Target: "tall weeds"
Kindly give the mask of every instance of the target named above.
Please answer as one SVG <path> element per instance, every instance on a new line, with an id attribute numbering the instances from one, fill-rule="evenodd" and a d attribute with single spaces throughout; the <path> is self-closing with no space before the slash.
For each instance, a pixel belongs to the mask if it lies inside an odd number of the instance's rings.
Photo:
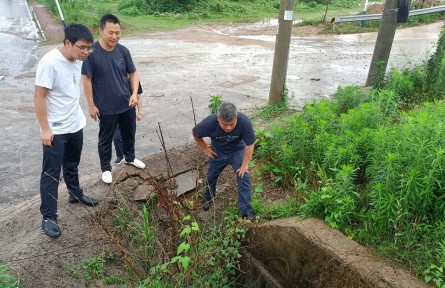
<path id="1" fill-rule="evenodd" d="M 416 272 L 424 274 L 426 281 L 445 282 L 445 276 L 437 274 L 445 268 L 444 235 L 445 207 L 445 103 L 443 99 L 445 87 L 445 33 L 442 32 L 436 52 L 424 67 L 406 68 L 402 70 L 392 69 L 382 80 L 377 88 L 368 90 L 358 86 L 340 87 L 329 102 L 324 100 L 305 105 L 302 113 L 286 118 L 268 130 L 260 130 L 257 156 L 267 160 L 263 167 L 264 175 L 270 175 L 274 184 L 297 190 L 305 200 L 297 209 L 300 215 L 321 217 L 332 227 L 339 229 L 350 237 L 392 256 L 415 268 Z"/>

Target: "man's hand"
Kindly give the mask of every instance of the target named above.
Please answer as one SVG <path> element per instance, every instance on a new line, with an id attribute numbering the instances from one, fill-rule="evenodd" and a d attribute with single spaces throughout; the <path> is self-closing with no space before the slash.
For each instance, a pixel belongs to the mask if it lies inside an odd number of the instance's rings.
<path id="1" fill-rule="evenodd" d="M 245 173 L 249 173 L 248 169 L 249 167 L 249 163 L 252 157 L 254 148 L 254 144 L 247 146 L 245 148 L 243 159 L 241 166 L 237 171 L 236 169 L 236 173 L 242 178 L 244 177 Z"/>
<path id="2" fill-rule="evenodd" d="M 203 148 L 203 150 L 206 156 L 207 156 L 212 159 L 214 159 L 214 155 L 215 156 L 218 154 L 212 150 L 210 146 L 205 146 L 207 147 Z"/>
<path id="3" fill-rule="evenodd" d="M 94 119 L 96 121 L 97 119 L 100 115 L 100 113 L 98 109 L 94 104 L 93 106 L 89 106 L 89 113 L 90 117 Z"/>
<path id="4" fill-rule="evenodd" d="M 135 107 L 137 104 L 137 99 L 138 101 L 137 94 L 134 94 L 130 97 L 129 102 L 129 106 L 131 107 Z"/>
<path id="5" fill-rule="evenodd" d="M 52 131 L 50 130 L 42 130 L 40 134 L 40 137 L 43 145 L 48 146 L 52 146 L 52 142 L 54 138 L 54 135 Z"/>
<path id="6" fill-rule="evenodd" d="M 241 177 L 239 178 L 243 178 L 245 173 L 249 173 L 248 169 L 248 165 L 242 165 L 237 171 L 236 169 L 236 173 Z"/>

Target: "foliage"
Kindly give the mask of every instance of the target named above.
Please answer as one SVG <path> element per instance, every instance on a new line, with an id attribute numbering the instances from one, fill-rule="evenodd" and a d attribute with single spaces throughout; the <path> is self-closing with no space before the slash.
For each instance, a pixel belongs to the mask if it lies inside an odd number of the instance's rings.
<path id="1" fill-rule="evenodd" d="M 337 110 L 338 108 L 337 114 L 345 113 L 350 109 L 357 107 L 360 104 L 365 102 L 369 99 L 370 95 L 369 91 L 364 90 L 361 86 L 352 85 L 344 88 L 340 86 L 336 89 L 338 90 L 330 97 L 337 103 Z"/>
<path id="2" fill-rule="evenodd" d="M 209 102 L 208 107 L 210 109 L 210 113 L 212 114 L 216 114 L 218 112 L 219 106 L 223 103 L 222 98 L 221 96 L 217 95 L 210 95 L 211 98 Z"/>
<path id="3" fill-rule="evenodd" d="M 171 258 L 166 262 L 161 263 L 151 268 L 148 276 L 140 282 L 138 287 L 229 287 L 234 280 L 241 255 L 239 251 L 240 246 L 245 233 L 245 229 L 239 226 L 237 220 L 232 218 L 225 218 L 223 223 L 214 228 L 210 227 L 201 227 L 190 216 L 186 216 L 182 221 L 182 229 L 179 236 L 182 241 L 178 246 L 175 256 Z"/>
<path id="4" fill-rule="evenodd" d="M 445 261 L 445 196 L 443 188 L 445 184 L 445 133 L 445 101 L 440 97 L 431 97 L 431 91 L 425 83 L 433 71 L 420 67 L 400 69 L 392 68 L 387 75 L 380 76 L 383 80 L 373 90 L 356 86 L 339 87 L 331 101 L 324 100 L 306 104 L 301 114 L 295 114 L 281 119 L 273 125 L 259 130 L 256 156 L 262 164 L 263 177 L 269 177 L 273 184 L 292 190 L 303 197 L 303 204 L 297 204 L 296 198 L 289 198 L 294 212 L 306 217 L 313 216 L 322 218 L 332 227 L 340 230 L 351 238 L 372 247 L 378 251 L 414 268 L 416 273 L 424 275 L 426 281 L 442 288 L 445 280 L 443 269 Z M 443 46 L 438 45 L 437 54 L 430 59 L 437 59 L 437 55 L 443 55 Z M 441 74 L 436 82 L 444 81 Z"/>
<path id="5" fill-rule="evenodd" d="M 281 97 L 281 101 L 277 103 L 272 105 L 268 105 L 257 108 L 259 111 L 250 117 L 254 118 L 252 119 L 259 118 L 263 120 L 268 121 L 269 121 L 275 118 L 280 115 L 289 111 L 289 93 L 288 88 L 284 84 L 283 91 Z"/>
<path id="6" fill-rule="evenodd" d="M 146 0 L 132 0 L 128 1 L 123 1 L 119 3 L 118 7 L 118 11 L 124 15 L 131 16 L 139 16 L 148 14 L 149 8 L 147 4 Z"/>
<path id="7" fill-rule="evenodd" d="M 427 68 L 428 72 L 428 76 L 426 79 L 426 85 L 432 99 L 443 99 L 445 95 L 445 89 L 442 87 L 445 87 L 445 26 L 442 30 L 437 46 L 436 52 L 428 61 Z"/>
<path id="8" fill-rule="evenodd" d="M 75 277 L 82 278 L 88 281 L 89 283 L 94 284 L 98 280 L 103 280 L 104 283 L 109 284 L 113 284 L 122 283 L 122 278 L 118 275 L 105 275 L 105 271 L 104 266 L 107 261 L 113 259 L 114 257 L 113 253 L 109 253 L 101 252 L 99 255 L 83 262 L 78 267 L 73 270 L 73 274 Z"/>
<path id="9" fill-rule="evenodd" d="M 5 265 L 0 265 L 0 286 L 6 288 L 17 288 L 22 287 L 24 286 L 20 284 L 21 279 L 8 273 L 9 267 Z"/>

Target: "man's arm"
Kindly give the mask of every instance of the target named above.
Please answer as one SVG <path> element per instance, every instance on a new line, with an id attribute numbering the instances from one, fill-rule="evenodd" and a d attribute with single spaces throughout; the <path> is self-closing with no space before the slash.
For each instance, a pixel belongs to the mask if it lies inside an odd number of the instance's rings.
<path id="1" fill-rule="evenodd" d="M 248 146 L 246 146 L 245 149 L 242 163 L 240 168 L 236 171 L 242 179 L 245 173 L 249 173 L 248 168 L 249 163 L 253 155 L 254 148 L 254 144 Z"/>
<path id="2" fill-rule="evenodd" d="M 129 73 L 129 74 L 131 81 L 131 87 L 133 92 L 130 98 L 129 102 L 129 106 L 133 107 L 137 105 L 137 100 L 138 102 L 137 95 L 139 94 L 137 94 L 139 86 L 139 77 L 137 71 L 133 72 L 135 73 Z"/>
<path id="3" fill-rule="evenodd" d="M 86 76 L 88 75 L 83 75 L 83 77 L 84 93 L 87 99 L 89 110 L 89 114 L 91 118 L 92 118 L 96 121 L 98 116 L 100 116 L 100 113 L 97 107 L 95 106 L 93 98 L 92 83 L 91 77 Z"/>
<path id="4" fill-rule="evenodd" d="M 194 139 L 196 142 L 198 144 L 205 154 L 207 156 L 212 159 L 217 155 L 216 152 L 213 151 L 209 145 L 207 145 L 203 139 L 204 138 L 200 138 L 196 137 L 194 132 L 192 133 L 194 138 Z"/>
<path id="5" fill-rule="evenodd" d="M 143 95 L 139 94 L 137 96 L 137 105 L 136 103 L 137 109 L 137 121 L 141 121 L 143 116 L 141 115 L 143 115 L 142 108 L 142 96 Z"/>
<path id="6" fill-rule="evenodd" d="M 54 137 L 53 133 L 50 128 L 47 117 L 47 112 L 46 97 L 48 93 L 49 89 L 44 87 L 39 86 L 35 86 L 34 102 L 34 106 L 37 117 L 41 130 L 40 137 L 43 145 L 50 146 Z"/>

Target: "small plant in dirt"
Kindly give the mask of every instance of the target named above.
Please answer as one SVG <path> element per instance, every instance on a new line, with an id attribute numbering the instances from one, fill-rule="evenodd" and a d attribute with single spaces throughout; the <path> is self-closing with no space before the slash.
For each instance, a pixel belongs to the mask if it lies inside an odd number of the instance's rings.
<path id="1" fill-rule="evenodd" d="M 210 108 L 210 113 L 212 114 L 216 114 L 218 111 L 219 107 L 223 102 L 222 97 L 219 95 L 210 95 L 211 100 L 210 98 L 208 106 L 209 110 Z"/>
<path id="2" fill-rule="evenodd" d="M 263 106 L 258 108 L 258 112 L 251 116 L 252 120 L 256 120 L 260 119 L 268 122 L 274 119 L 279 116 L 281 116 L 290 110 L 289 107 L 289 93 L 288 89 L 286 85 L 284 85 L 282 94 L 281 101 L 275 104 Z"/>
<path id="3" fill-rule="evenodd" d="M 424 278 L 426 283 L 433 283 L 436 287 L 441 288 L 445 288 L 445 275 L 444 273 L 445 263 L 439 266 L 432 264 L 423 272 Z"/>
<path id="4" fill-rule="evenodd" d="M 89 282 L 89 283 L 94 284 L 96 281 L 101 280 L 105 283 L 111 284 L 120 279 L 120 276 L 113 275 L 109 276 L 105 276 L 105 270 L 104 266 L 107 261 L 113 259 L 114 257 L 113 253 L 109 253 L 101 252 L 99 255 L 83 262 L 78 267 L 73 270 L 73 274 L 75 277 L 82 278 Z"/>
<path id="5" fill-rule="evenodd" d="M 181 241 L 172 257 L 165 262 L 157 265 L 151 268 L 148 276 L 140 282 L 138 287 L 231 287 L 234 283 L 235 278 L 241 255 L 239 251 L 240 246 L 245 234 L 245 229 L 241 227 L 236 219 L 225 218 L 223 223 L 216 227 L 208 225 L 201 227 L 190 216 L 186 216 L 182 221 L 182 229 L 179 235 Z"/>
<path id="6" fill-rule="evenodd" d="M 0 265 L 0 287 L 5 288 L 17 288 L 24 287 L 21 283 L 21 279 L 18 277 L 12 275 L 7 271 L 9 271 L 9 267 L 5 265 Z"/>

